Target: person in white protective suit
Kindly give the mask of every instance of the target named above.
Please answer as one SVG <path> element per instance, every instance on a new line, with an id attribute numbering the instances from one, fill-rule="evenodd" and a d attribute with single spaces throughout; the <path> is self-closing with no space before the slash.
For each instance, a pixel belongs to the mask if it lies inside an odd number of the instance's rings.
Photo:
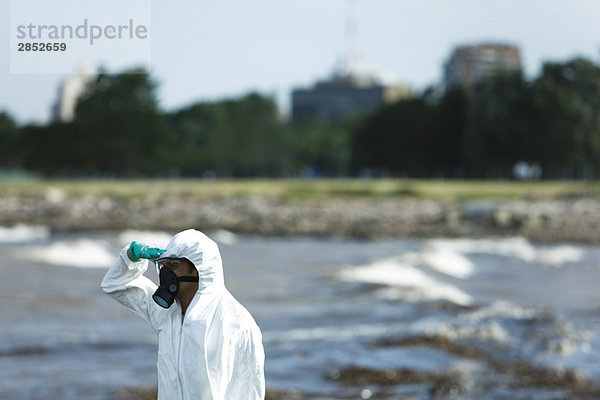
<path id="1" fill-rule="evenodd" d="M 158 335 L 158 400 L 253 400 L 264 399 L 265 393 L 264 372 L 264 354 L 261 332 L 251 315 L 225 288 L 221 257 L 217 244 L 199 231 L 190 229 L 176 234 L 164 250 L 133 242 L 122 250 L 118 258 L 106 274 L 101 285 L 103 291 L 148 322 Z M 160 287 L 143 275 L 152 259 L 159 266 Z"/>

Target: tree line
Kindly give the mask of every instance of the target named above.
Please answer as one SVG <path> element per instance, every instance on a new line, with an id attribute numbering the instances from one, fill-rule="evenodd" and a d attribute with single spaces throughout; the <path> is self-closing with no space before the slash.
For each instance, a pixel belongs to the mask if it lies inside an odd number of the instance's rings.
<path id="1" fill-rule="evenodd" d="M 538 77 L 528 80 L 518 73 L 496 75 L 482 82 L 469 92 L 456 88 L 445 90 L 439 87 L 428 88 L 422 94 L 387 105 L 371 113 L 349 116 L 341 121 L 312 120 L 295 123 L 282 119 L 272 98 L 254 92 L 238 98 L 209 102 L 198 102 L 176 110 L 164 111 L 159 106 L 154 79 L 143 69 L 113 75 L 101 70 L 78 101 L 73 122 L 55 122 L 44 125 L 20 125 L 6 112 L 0 113 L 0 168 L 7 170 L 22 169 L 50 177 L 239 177 L 350 176 L 448 178 L 511 178 L 517 162 L 540 166 L 543 178 L 596 178 L 600 172 L 600 67 L 588 59 L 577 58 L 563 63 L 545 63 Z"/>
<path id="2" fill-rule="evenodd" d="M 355 134 L 353 167 L 355 171 L 368 167 L 380 174 L 388 173 L 417 177 L 475 178 L 511 178 L 516 163 L 523 162 L 539 166 L 545 179 L 598 178 L 600 171 L 600 67 L 589 60 L 577 58 L 564 63 L 546 63 L 536 78 L 528 81 L 519 73 L 497 75 L 482 82 L 469 93 L 457 88 L 446 91 L 431 89 L 420 96 L 385 107 L 367 118 Z"/>

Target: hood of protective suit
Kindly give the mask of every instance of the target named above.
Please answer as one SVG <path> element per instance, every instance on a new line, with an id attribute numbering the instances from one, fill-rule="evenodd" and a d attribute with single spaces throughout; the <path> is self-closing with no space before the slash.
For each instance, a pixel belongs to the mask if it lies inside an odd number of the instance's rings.
<path id="1" fill-rule="evenodd" d="M 224 290 L 224 282 L 222 262 L 220 252 L 216 243 L 201 232 L 193 229 L 189 229 L 179 233 L 172 237 L 166 248 L 166 252 L 160 258 L 186 258 L 196 267 L 199 277 L 198 291 L 202 293 L 213 293 L 219 291 Z"/>

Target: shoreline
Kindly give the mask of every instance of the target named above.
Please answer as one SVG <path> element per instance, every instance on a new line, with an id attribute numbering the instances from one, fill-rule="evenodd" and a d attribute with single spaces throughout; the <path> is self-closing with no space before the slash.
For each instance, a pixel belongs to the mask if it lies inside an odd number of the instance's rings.
<path id="1" fill-rule="evenodd" d="M 593 244 L 600 243 L 600 198 L 593 196 L 561 197 L 518 199 L 494 199 L 462 201 L 431 199 L 418 199 L 409 197 L 361 198 L 335 198 L 292 200 L 270 196 L 250 195 L 203 197 L 172 195 L 149 195 L 144 198 L 128 199 L 105 195 L 68 195 L 50 190 L 46 195 L 5 194 L 0 196 L 0 225 L 28 224 L 45 226 L 54 231 L 117 230 L 125 229 L 170 230 L 175 231 L 192 227 L 206 231 L 225 230 L 240 234 L 264 236 L 314 236 L 367 239 L 415 237 L 420 238 L 441 237 L 522 236 L 532 241 L 545 243 L 566 242 Z"/>

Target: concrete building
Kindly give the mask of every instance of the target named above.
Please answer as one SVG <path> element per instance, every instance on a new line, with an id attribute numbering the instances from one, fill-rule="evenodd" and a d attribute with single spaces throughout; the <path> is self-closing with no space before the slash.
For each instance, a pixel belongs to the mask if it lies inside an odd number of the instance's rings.
<path id="1" fill-rule="evenodd" d="M 83 94 L 88 83 L 92 80 L 95 75 L 88 70 L 85 69 L 80 71 L 75 75 L 69 77 L 62 81 L 59 87 L 56 101 L 52 108 L 52 120 L 58 122 L 70 122 L 74 119 L 77 102 L 82 94 Z"/>
<path id="2" fill-rule="evenodd" d="M 372 111 L 383 105 L 411 96 L 411 91 L 410 87 L 403 85 L 385 84 L 383 80 L 374 75 L 365 74 L 349 71 L 338 71 L 328 79 L 316 83 L 312 88 L 295 88 L 292 93 L 292 120 L 297 121 L 312 119 L 323 119 L 332 121 L 339 120 L 352 113 L 362 113 Z"/>
<path id="3" fill-rule="evenodd" d="M 476 45 L 462 46 L 455 48 L 450 58 L 446 63 L 444 69 L 445 85 L 446 89 L 459 86 L 463 87 L 466 91 L 471 91 L 477 83 L 500 72 L 517 71 L 521 71 L 522 66 L 519 48 L 511 45 L 501 44 L 482 44 Z"/>
<path id="4" fill-rule="evenodd" d="M 385 104 L 393 102 L 403 98 L 411 96 L 411 90 L 409 86 L 387 83 L 392 81 L 385 79 L 381 73 L 367 72 L 366 68 L 360 64 L 360 58 L 356 50 L 358 30 L 356 4 L 355 0 L 346 0 L 345 33 L 346 48 L 345 53 L 340 63 L 330 78 L 315 83 L 312 87 L 302 88 L 297 88 L 292 91 L 291 116 L 293 121 L 301 121 L 311 119 L 339 120 L 350 114 L 370 112 Z"/>

